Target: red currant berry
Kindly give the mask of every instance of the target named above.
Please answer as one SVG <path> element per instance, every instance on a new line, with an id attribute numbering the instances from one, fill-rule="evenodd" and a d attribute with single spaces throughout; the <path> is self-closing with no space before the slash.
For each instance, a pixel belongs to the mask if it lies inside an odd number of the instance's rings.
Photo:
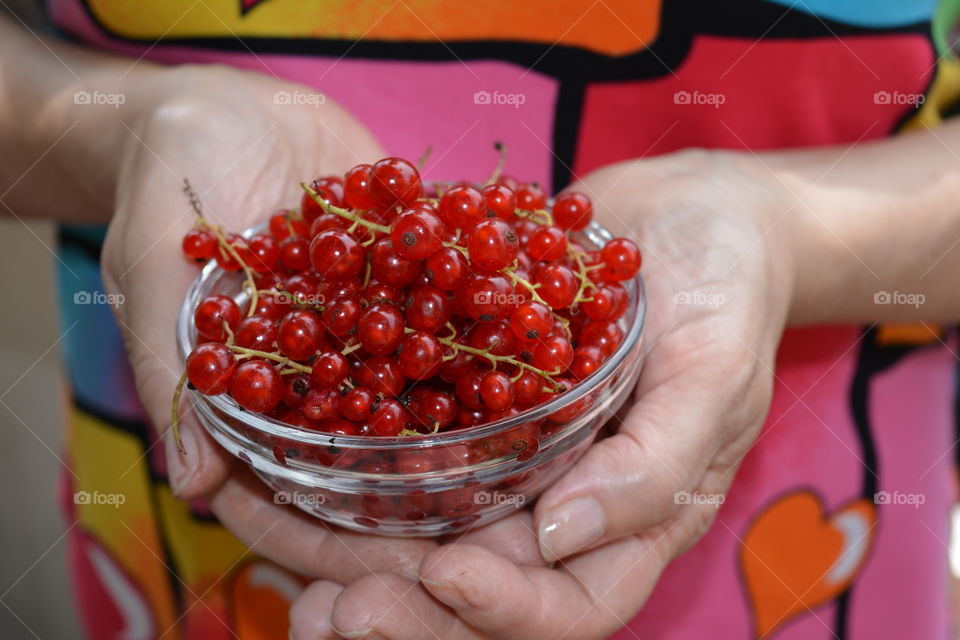
<path id="1" fill-rule="evenodd" d="M 328 204 L 338 207 L 343 207 L 344 186 L 342 179 L 336 176 L 330 176 L 317 179 L 311 183 L 310 188 L 317 193 L 320 198 Z M 301 213 L 306 222 L 310 223 L 324 213 L 324 209 L 313 198 L 310 194 L 305 192 L 301 200 Z"/>
<path id="2" fill-rule="evenodd" d="M 230 348 L 218 342 L 207 342 L 196 347 L 187 358 L 186 369 L 189 382 L 200 392 L 207 395 L 219 395 L 227 390 L 236 364 L 234 355 Z"/>
<path id="3" fill-rule="evenodd" d="M 567 192 L 556 196 L 553 208 L 553 218 L 556 225 L 563 229 L 577 231 L 584 229 L 590 222 L 592 215 L 592 205 L 590 200 L 586 195 L 576 192 Z"/>
<path id="4" fill-rule="evenodd" d="M 534 283 L 540 285 L 536 292 L 554 309 L 558 309 L 570 306 L 575 299 L 578 287 L 576 276 L 570 268 L 561 264 L 550 264 L 539 267 Z"/>
<path id="5" fill-rule="evenodd" d="M 463 287 L 457 290 L 456 297 L 466 313 L 471 319 L 489 321 L 504 317 L 512 310 L 517 300 L 516 294 L 512 283 L 508 277 L 498 273 L 478 274 L 470 276 Z"/>
<path id="6" fill-rule="evenodd" d="M 217 249 L 217 239 L 213 232 L 206 229 L 193 229 L 184 236 L 182 243 L 182 249 L 184 254 L 193 261 L 203 262 L 213 257 Z"/>
<path id="7" fill-rule="evenodd" d="M 404 319 L 402 314 L 395 306 L 388 304 L 378 304 L 370 307 L 361 315 L 357 327 L 357 337 L 364 349 L 374 355 L 383 355 L 396 351 L 404 337 Z"/>
<path id="8" fill-rule="evenodd" d="M 510 265 L 516 259 L 519 249 L 517 236 L 512 226 L 499 218 L 495 218 L 482 221 L 474 228 L 469 237 L 468 246 L 471 264 L 482 270 L 497 271 Z"/>
<path id="9" fill-rule="evenodd" d="M 254 412 L 263 413 L 271 410 L 280 403 L 283 393 L 283 384 L 280 374 L 271 366 L 263 360 L 249 360 L 237 365 L 230 382 L 230 394 L 241 407 Z"/>
<path id="10" fill-rule="evenodd" d="M 341 281 L 357 277 L 365 263 L 365 251 L 356 240 L 345 231 L 338 229 L 329 229 L 322 232 L 313 239 L 310 246 L 310 260 L 314 268 L 327 279 Z"/>
<path id="11" fill-rule="evenodd" d="M 286 268 L 293 271 L 301 271 L 310 267 L 309 244 L 305 239 L 299 236 L 292 236 L 283 241 L 280 248 L 282 265 Z"/>
<path id="12" fill-rule="evenodd" d="M 547 202 L 547 196 L 543 189 L 536 183 L 528 183 L 519 187 L 516 191 L 517 208 L 524 210 L 536 210 L 545 209 Z"/>
<path id="13" fill-rule="evenodd" d="M 403 294 L 399 288 L 373 280 L 362 290 L 362 298 L 368 305 L 372 305 L 382 303 L 388 303 L 397 306 L 401 304 Z"/>
<path id="14" fill-rule="evenodd" d="M 467 185 L 460 185 L 447 190 L 440 199 L 439 208 L 439 213 L 448 229 L 470 229 L 479 222 L 486 217 L 486 202 L 483 194 L 477 188 Z"/>
<path id="15" fill-rule="evenodd" d="M 270 352 L 274 351 L 277 334 L 277 324 L 275 320 L 266 316 L 259 316 L 255 315 L 242 320 L 235 331 L 235 341 L 238 346 L 256 350 Z"/>
<path id="16" fill-rule="evenodd" d="M 329 351 L 321 354 L 313 361 L 312 366 L 311 380 L 315 388 L 337 388 L 343 381 L 349 372 L 349 365 L 346 357 L 339 352 L 335 351 Z"/>
<path id="17" fill-rule="evenodd" d="M 607 281 L 622 281 L 634 278 L 640 270 L 641 264 L 641 254 L 637 245 L 627 238 L 614 238 L 601 251 L 601 258 L 605 266 L 602 272 Z"/>
<path id="18" fill-rule="evenodd" d="M 371 166 L 367 164 L 359 164 L 348 171 L 345 176 L 344 197 L 346 204 L 353 209 L 362 210 L 374 209 L 375 205 L 369 194 L 369 186 Z"/>
<path id="19" fill-rule="evenodd" d="M 516 198 L 514 192 L 510 187 L 500 184 L 495 184 L 484 187 L 482 191 L 484 197 L 487 217 L 496 217 L 505 220 L 511 219 L 514 215 L 516 208 Z"/>
<path id="20" fill-rule="evenodd" d="M 450 319 L 452 311 L 452 306 L 447 295 L 435 287 L 427 285 L 413 289 L 407 301 L 405 315 L 407 325 L 413 329 L 434 334 L 438 333 Z"/>
<path id="21" fill-rule="evenodd" d="M 395 287 L 401 287 L 407 285 L 415 279 L 419 271 L 419 263 L 405 258 L 396 252 L 389 238 L 382 238 L 373 244 L 371 251 L 371 273 L 379 282 Z"/>
<path id="22" fill-rule="evenodd" d="M 496 322 L 485 322 L 476 324 L 467 334 L 466 341 L 471 348 L 482 350 L 488 350 L 491 354 L 499 356 L 513 355 L 516 348 L 516 338 L 505 322 L 498 321 Z"/>
<path id="23" fill-rule="evenodd" d="M 335 299 L 326 304 L 323 314 L 323 323 L 329 333 L 340 338 L 344 338 L 355 332 L 363 308 L 357 296 L 346 296 Z"/>
<path id="24" fill-rule="evenodd" d="M 542 395 L 545 382 L 541 376 L 529 370 L 524 370 L 519 379 L 514 383 L 515 389 L 515 403 L 521 407 L 528 407 L 538 403 Z"/>
<path id="25" fill-rule="evenodd" d="M 415 261 L 425 259 L 440 249 L 442 245 L 443 226 L 439 218 L 433 213 L 419 209 L 410 209 L 401 213 L 391 224 L 391 240 L 394 250 L 403 257 Z"/>
<path id="26" fill-rule="evenodd" d="M 437 374 L 442 364 L 442 349 L 439 340 L 433 335 L 420 331 L 416 331 L 408 334 L 403 338 L 398 356 L 398 363 L 401 370 L 407 378 L 415 380 L 424 380 Z"/>
<path id="27" fill-rule="evenodd" d="M 533 365 L 553 375 L 565 372 L 569 368 L 573 360 L 573 349 L 569 341 L 564 336 L 552 335 L 538 342 L 533 354 Z"/>
<path id="28" fill-rule="evenodd" d="M 310 226 L 298 215 L 294 215 L 291 211 L 284 210 L 272 215 L 269 220 L 269 232 L 279 243 L 292 236 L 304 236 L 307 232 Z"/>
<path id="29" fill-rule="evenodd" d="M 302 404 L 305 397 L 313 388 L 308 375 L 300 373 L 293 375 L 284 376 L 284 389 L 282 399 L 283 403 L 288 407 L 292 409 L 298 409 Z"/>
<path id="30" fill-rule="evenodd" d="M 198 306 L 194 315 L 194 323 L 198 334 L 204 339 L 213 341 L 222 342 L 226 340 L 228 334 L 224 327 L 225 322 L 232 332 L 237 328 L 241 320 L 241 312 L 239 307 L 233 299 L 227 296 L 217 294 L 205 298 Z"/>
<path id="31" fill-rule="evenodd" d="M 280 257 L 280 251 L 275 240 L 271 236 L 263 234 L 259 234 L 254 236 L 249 240 L 248 244 L 251 254 L 251 258 L 248 265 L 257 273 L 265 273 L 271 271 L 277 267 Z"/>
<path id="32" fill-rule="evenodd" d="M 625 309 L 628 296 L 622 286 L 618 284 L 609 284 L 597 287 L 589 291 L 587 300 L 580 305 L 587 317 L 593 320 L 601 320 L 614 319 L 618 317 L 617 313 L 622 307 Z"/>
<path id="33" fill-rule="evenodd" d="M 570 375 L 577 380 L 583 380 L 599 369 L 605 359 L 605 355 L 598 347 L 586 345 L 578 347 L 574 352 L 573 362 L 570 367 Z"/>
<path id="34" fill-rule="evenodd" d="M 403 389 L 405 382 L 405 378 L 396 360 L 392 358 L 381 356 L 374 356 L 363 362 L 356 375 L 361 385 L 368 388 L 375 393 L 379 393 L 389 397 L 399 396 Z"/>
<path id="35" fill-rule="evenodd" d="M 386 158 L 373 165 L 370 171 L 368 187 L 368 194 L 375 206 L 382 211 L 389 211 L 398 206 L 412 206 L 422 196 L 422 185 L 419 173 L 414 165 L 405 160 L 398 158 Z"/>
<path id="36" fill-rule="evenodd" d="M 317 421 L 340 417 L 340 404 L 341 398 L 339 393 L 336 389 L 330 388 L 310 390 L 303 400 L 300 409 L 304 416 L 311 420 Z"/>
<path id="37" fill-rule="evenodd" d="M 471 409 L 479 409 L 483 408 L 483 400 L 480 391 L 482 376 L 480 372 L 474 370 L 457 380 L 455 386 L 456 395 L 461 402 L 467 407 Z"/>
<path id="38" fill-rule="evenodd" d="M 390 399 L 384 399 L 380 405 L 370 418 L 370 424 L 373 430 L 377 435 L 384 436 L 397 436 L 404 429 L 409 421 L 409 414 L 398 401 Z"/>
<path id="39" fill-rule="evenodd" d="M 450 247 L 443 247 L 427 259 L 425 264 L 427 272 L 434 286 L 445 291 L 452 291 L 461 285 L 469 273 L 469 267 L 466 259 L 460 251 Z"/>
<path id="40" fill-rule="evenodd" d="M 295 310 L 288 313 L 281 321 L 278 329 L 277 342 L 280 352 L 291 359 L 297 361 L 306 361 L 320 350 L 324 349 L 328 346 L 321 320 L 315 312 L 304 310 Z"/>
<path id="41" fill-rule="evenodd" d="M 623 340 L 623 332 L 614 322 L 608 321 L 591 321 L 584 326 L 578 337 L 578 346 L 597 346 L 608 357 L 614 352 Z"/>
<path id="42" fill-rule="evenodd" d="M 558 261 L 566 257 L 567 249 L 567 238 L 562 228 L 555 227 L 541 227 L 532 234 L 526 247 L 528 253 L 533 260 L 540 261 Z"/>
<path id="43" fill-rule="evenodd" d="M 511 312 L 510 319 L 510 327 L 516 337 L 524 341 L 535 340 L 550 333 L 553 329 L 554 319 L 550 309 L 537 302 L 528 302 L 521 305 Z"/>
<path id="44" fill-rule="evenodd" d="M 257 305 L 253 313 L 256 316 L 265 316 L 278 321 L 290 310 L 290 306 L 289 301 L 279 298 L 285 298 L 285 296 L 275 296 L 267 294 L 258 295 Z"/>
<path id="45" fill-rule="evenodd" d="M 483 401 L 490 410 L 497 411 L 502 411 L 508 409 L 513 405 L 515 398 L 515 391 L 514 384 L 506 373 L 499 371 L 490 371 L 483 374 L 480 383 L 480 393 Z"/>
<path id="46" fill-rule="evenodd" d="M 371 414 L 375 396 L 374 392 L 369 389 L 362 387 L 358 387 L 348 392 L 342 399 L 340 406 L 340 410 L 344 417 L 355 422 L 360 422 L 368 420 Z"/>
<path id="47" fill-rule="evenodd" d="M 456 415 L 457 403 L 452 395 L 437 390 L 428 390 L 418 402 L 416 414 L 421 420 L 424 425 L 430 429 L 442 429 L 452 424 Z"/>

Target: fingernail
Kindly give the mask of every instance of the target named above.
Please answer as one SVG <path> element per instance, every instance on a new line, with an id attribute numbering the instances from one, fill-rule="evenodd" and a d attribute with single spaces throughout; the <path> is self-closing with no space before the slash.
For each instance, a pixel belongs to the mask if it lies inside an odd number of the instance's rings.
<path id="1" fill-rule="evenodd" d="M 332 627 L 333 632 L 342 638 L 349 640 L 359 639 L 364 637 L 371 633 L 371 630 L 368 629 L 359 631 L 342 631 L 338 629 L 334 626 Z"/>
<path id="2" fill-rule="evenodd" d="M 187 487 L 195 472 L 198 461 L 198 452 L 196 439 L 191 428 L 181 424 L 180 433 L 185 453 L 181 453 L 178 449 L 172 433 L 168 436 L 165 444 L 167 455 L 169 481 L 174 495 L 179 495 Z"/>
<path id="3" fill-rule="evenodd" d="M 421 582 L 439 589 L 443 589 L 443 594 L 442 601 L 446 604 L 456 609 L 466 609 L 471 607 L 470 603 L 465 599 L 463 595 L 457 587 L 451 583 L 447 582 L 428 580 L 420 577 Z"/>
<path id="4" fill-rule="evenodd" d="M 584 497 L 571 500 L 546 512 L 541 520 L 538 537 L 541 554 L 547 562 L 554 562 L 579 551 L 600 539 L 605 533 L 605 515 L 599 503 L 593 497 Z"/>

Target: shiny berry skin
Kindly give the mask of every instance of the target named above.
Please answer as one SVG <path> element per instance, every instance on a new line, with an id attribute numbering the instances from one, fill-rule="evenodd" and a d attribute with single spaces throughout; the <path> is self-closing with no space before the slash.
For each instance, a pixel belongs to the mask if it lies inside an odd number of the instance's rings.
<path id="1" fill-rule="evenodd" d="M 450 319 L 452 311 L 452 305 L 447 295 L 435 287 L 427 285 L 416 288 L 412 290 L 405 306 L 405 316 L 407 326 L 416 330 L 436 334 L 441 331 Z"/>
<path id="2" fill-rule="evenodd" d="M 273 367 L 262 360 L 249 360 L 239 364 L 235 369 L 231 379 L 229 388 L 231 396 L 241 407 L 254 412 L 263 413 L 269 411 L 278 405 L 283 395 L 283 383 L 280 375 Z"/>
<path id="3" fill-rule="evenodd" d="M 341 400 L 340 409 L 343 416 L 348 419 L 356 422 L 360 422 L 368 420 L 372 412 L 372 407 L 375 400 L 375 393 L 369 389 L 362 387 L 358 387 L 348 392 Z"/>
<path id="4" fill-rule="evenodd" d="M 518 209 L 527 210 L 537 210 L 544 209 L 547 204 L 547 196 L 543 189 L 536 183 L 529 183 L 521 186 L 515 190 L 516 196 L 516 205 Z"/>
<path id="5" fill-rule="evenodd" d="M 471 409 L 480 409 L 484 406 L 482 397 L 480 391 L 482 375 L 479 371 L 472 371 L 457 380 L 455 386 L 456 394 L 461 403 Z"/>
<path id="6" fill-rule="evenodd" d="M 377 304 L 370 307 L 361 314 L 357 327 L 357 337 L 364 349 L 374 355 L 385 355 L 394 351 L 398 348 L 404 336 L 404 318 L 400 311 L 394 306 L 389 304 Z"/>
<path id="7" fill-rule="evenodd" d="M 490 371 L 483 374 L 480 383 L 480 394 L 485 405 L 490 409 L 496 411 L 501 411 L 507 409 L 513 405 L 515 398 L 515 391 L 514 384 L 508 375 L 501 371 Z"/>
<path id="8" fill-rule="evenodd" d="M 605 266 L 601 271 L 607 281 L 622 281 L 634 278 L 640 270 L 641 264 L 641 254 L 637 245 L 627 238 L 615 238 L 606 244 L 601 251 L 600 256 Z"/>
<path id="9" fill-rule="evenodd" d="M 370 418 L 370 424 L 373 430 L 377 435 L 384 436 L 396 436 L 404 429 L 409 421 L 409 416 L 407 412 L 398 401 L 391 399 L 384 399 L 380 405 Z"/>
<path id="10" fill-rule="evenodd" d="M 469 274 L 470 270 L 466 259 L 461 252 L 450 247 L 443 247 L 427 259 L 425 265 L 433 285 L 444 291 L 452 291 L 461 285 Z"/>
<path id="11" fill-rule="evenodd" d="M 359 427 L 350 421 L 337 418 L 327 418 L 313 425 L 313 430 L 333 435 L 340 436 L 352 437 L 360 435 Z M 350 454 L 342 450 L 335 462 L 336 466 L 347 466 L 347 461 L 351 458 Z"/>
<path id="12" fill-rule="evenodd" d="M 578 346 L 596 346 L 608 357 L 614 352 L 623 340 L 623 332 L 614 322 L 608 321 L 591 321 L 584 326 L 578 337 Z"/>
<path id="13" fill-rule="evenodd" d="M 567 237 L 561 228 L 554 226 L 552 227 L 541 227 L 530 236 L 526 249 L 531 258 L 537 261 L 545 261 L 549 262 L 561 260 L 566 257 L 567 247 Z"/>
<path id="14" fill-rule="evenodd" d="M 295 310 L 288 313 L 280 322 L 278 330 L 277 341 L 280 353 L 296 361 L 306 361 L 318 351 L 327 347 L 327 342 L 321 320 L 315 312 L 304 310 Z"/>
<path id="15" fill-rule="evenodd" d="M 387 284 L 373 280 L 361 291 L 361 298 L 369 305 L 381 303 L 387 303 L 398 306 L 402 303 L 402 296 L 401 289 Z"/>
<path id="16" fill-rule="evenodd" d="M 354 333 L 360 317 L 363 312 L 363 307 L 356 296 L 345 296 L 335 299 L 331 302 L 326 302 L 323 314 L 323 323 L 329 333 L 340 338 L 344 338 Z"/>
<path id="17" fill-rule="evenodd" d="M 401 287 L 407 285 L 415 279 L 419 271 L 419 262 L 409 260 L 397 253 L 393 247 L 391 239 L 383 238 L 373 244 L 371 248 L 371 273 L 379 282 L 395 287 Z"/>
<path id="18" fill-rule="evenodd" d="M 441 359 L 443 354 L 440 342 L 434 335 L 421 331 L 406 334 L 402 341 L 397 359 L 400 369 L 407 378 L 415 380 L 424 380 L 432 377 L 438 373 L 442 363 Z"/>
<path id="19" fill-rule="evenodd" d="M 399 396 L 405 384 L 405 378 L 396 359 L 383 356 L 374 356 L 363 362 L 356 374 L 361 385 L 368 388 L 375 393 L 380 393 L 389 397 Z"/>
<path id="20" fill-rule="evenodd" d="M 517 338 L 524 341 L 537 339 L 550 333 L 553 327 L 554 319 L 550 309 L 538 302 L 527 302 L 519 306 L 511 312 L 509 321 L 510 327 Z"/>
<path id="21" fill-rule="evenodd" d="M 476 368 L 475 360 L 474 356 L 463 351 L 458 351 L 453 358 L 444 362 L 439 373 L 439 377 L 443 380 L 450 383 L 454 383 L 462 377 Z M 445 355 L 449 355 L 447 351 L 445 349 Z"/>
<path id="22" fill-rule="evenodd" d="M 329 351 L 321 354 L 314 360 L 311 366 L 312 368 L 311 379 L 314 387 L 319 389 L 326 388 L 335 388 L 343 382 L 349 372 L 349 365 L 346 357 L 339 352 L 335 351 Z"/>
<path id="23" fill-rule="evenodd" d="M 196 347 L 187 358 L 186 369 L 189 382 L 199 391 L 207 395 L 218 395 L 227 391 L 236 363 L 234 355 L 230 348 L 218 342 L 207 342 Z"/>
<path id="24" fill-rule="evenodd" d="M 306 239 L 299 236 L 292 236 L 282 241 L 280 248 L 280 260 L 283 267 L 293 271 L 301 271 L 310 267 L 310 258 L 309 245 Z"/>
<path id="25" fill-rule="evenodd" d="M 424 425 L 430 428 L 436 427 L 442 429 L 450 425 L 456 416 L 457 403 L 453 396 L 442 391 L 429 390 L 418 400 L 416 414 Z"/>
<path id="26" fill-rule="evenodd" d="M 419 209 L 410 209 L 403 212 L 392 221 L 390 229 L 391 242 L 395 251 L 406 259 L 416 261 L 426 259 L 442 247 L 443 225 L 439 218 L 433 213 Z"/>
<path id="27" fill-rule="evenodd" d="M 233 299 L 224 295 L 217 294 L 205 298 L 198 306 L 194 315 L 194 323 L 198 333 L 204 339 L 213 341 L 222 342 L 227 339 L 227 333 L 223 326 L 225 321 L 231 330 L 235 331 L 241 320 L 241 312 L 239 307 Z"/>
<path id="28" fill-rule="evenodd" d="M 275 296 L 267 294 L 258 295 L 257 306 L 254 311 L 253 315 L 258 316 L 265 316 L 275 320 L 280 320 L 290 309 L 289 303 L 285 300 L 279 300 L 280 296 Z"/>
<path id="29" fill-rule="evenodd" d="M 251 253 L 251 257 L 248 265 L 254 271 L 258 273 L 265 273 L 271 271 L 277 267 L 280 259 L 280 250 L 275 240 L 271 236 L 263 234 L 259 234 L 252 237 L 247 243 Z"/>
<path id="30" fill-rule="evenodd" d="M 320 198 L 330 205 L 343 207 L 344 186 L 341 178 L 333 176 L 316 179 L 310 184 L 310 188 L 317 193 Z M 301 201 L 301 213 L 305 221 L 310 223 L 324 213 L 323 208 L 313 199 L 309 193 L 304 192 Z"/>
<path id="31" fill-rule="evenodd" d="M 375 205 L 369 194 L 369 186 L 371 166 L 367 164 L 360 164 L 352 168 L 346 173 L 344 183 L 344 195 L 345 203 L 351 208 L 361 210 L 366 210 L 373 209 Z"/>
<path id="32" fill-rule="evenodd" d="M 580 304 L 583 311 L 591 320 L 600 320 L 615 319 L 619 317 L 625 309 L 628 302 L 628 295 L 620 284 L 606 284 L 587 291 L 587 300 Z"/>
<path id="33" fill-rule="evenodd" d="M 226 271 L 237 271 L 241 269 L 241 265 L 233 255 L 225 248 L 218 245 L 215 257 L 219 266 Z M 229 246 L 233 248 L 234 252 L 249 265 L 250 252 L 245 240 L 237 234 L 229 234 L 226 241 Z"/>
<path id="34" fill-rule="evenodd" d="M 509 314 L 517 301 L 517 297 L 512 283 L 508 277 L 498 273 L 471 275 L 464 285 L 455 294 L 469 317 L 475 320 L 489 321 L 504 317 Z"/>
<path id="35" fill-rule="evenodd" d="M 584 229 L 589 223 L 592 217 L 592 205 L 590 200 L 586 195 L 576 192 L 567 192 L 557 196 L 555 200 L 552 213 L 555 225 L 563 229 L 577 231 Z"/>
<path id="36" fill-rule="evenodd" d="M 302 404 L 305 397 L 313 388 L 309 376 L 302 373 L 297 373 L 299 374 L 283 376 L 284 388 L 282 399 L 283 403 L 288 407 L 292 409 L 298 409 Z"/>
<path id="37" fill-rule="evenodd" d="M 441 217 L 448 229 L 461 229 L 468 230 L 486 217 L 486 203 L 484 195 L 475 187 L 467 185 L 460 185 L 447 190 L 440 199 L 438 210 Z"/>
<path id="38" fill-rule="evenodd" d="M 207 229 L 191 229 L 184 237 L 182 241 L 182 251 L 189 258 L 193 260 L 202 262 L 212 258 L 217 250 L 218 243 L 215 234 Z"/>
<path id="39" fill-rule="evenodd" d="M 301 413 L 310 420 L 317 421 L 339 417 L 341 397 L 338 391 L 332 388 L 325 388 L 321 389 L 314 389 L 308 392 L 303 401 L 300 407 Z"/>
<path id="40" fill-rule="evenodd" d="M 471 264 L 481 270 L 497 271 L 510 265 L 516 259 L 519 249 L 519 245 L 516 233 L 510 224 L 498 218 L 492 218 L 481 222 L 469 233 L 468 248 Z"/>
<path id="41" fill-rule="evenodd" d="M 365 263 L 365 252 L 358 242 L 344 230 L 336 229 L 329 229 L 322 232 L 313 239 L 310 246 L 310 260 L 313 266 L 325 279 L 341 281 L 357 277 Z"/>
<path id="42" fill-rule="evenodd" d="M 273 352 L 278 332 L 276 321 L 269 317 L 253 315 L 241 321 L 235 332 L 235 341 L 238 346 L 260 351 Z"/>
<path id="43" fill-rule="evenodd" d="M 565 336 L 551 335 L 538 342 L 533 354 L 533 365 L 537 368 L 552 374 L 562 373 L 570 367 L 574 356 L 572 346 Z"/>
<path id="44" fill-rule="evenodd" d="M 594 346 L 586 345 L 577 347 L 574 351 L 573 361 L 570 367 L 570 375 L 577 380 L 583 380 L 600 368 L 606 356 L 600 348 Z"/>
<path id="45" fill-rule="evenodd" d="M 280 211 L 269 218 L 269 227 L 270 233 L 277 241 L 282 243 L 282 241 L 292 236 L 304 236 L 310 227 L 302 217 L 296 216 L 288 211 Z"/>
<path id="46" fill-rule="evenodd" d="M 320 233 L 329 229 L 341 229 L 345 230 L 349 228 L 350 224 L 347 220 L 333 213 L 324 213 L 312 221 L 309 227 L 308 239 L 311 239 Z"/>
<path id="47" fill-rule="evenodd" d="M 536 292 L 554 309 L 558 309 L 566 307 L 573 303 L 578 289 L 578 282 L 574 273 L 569 267 L 561 264 L 548 264 L 540 267 L 535 278 L 535 283 L 540 285 Z"/>
<path id="48" fill-rule="evenodd" d="M 516 207 L 516 199 L 514 191 L 507 186 L 499 184 L 485 186 L 482 191 L 484 198 L 486 209 L 486 217 L 495 217 L 505 220 L 511 219 L 514 215 Z"/>
<path id="49" fill-rule="evenodd" d="M 515 404 L 524 409 L 538 403 L 542 395 L 545 382 L 541 376 L 526 369 L 514 384 L 515 390 Z"/>
<path id="50" fill-rule="evenodd" d="M 467 332 L 466 342 L 470 347 L 481 350 L 488 350 L 491 354 L 499 356 L 512 355 L 515 351 L 517 342 L 515 336 L 504 321 L 478 323 Z"/>
<path id="51" fill-rule="evenodd" d="M 368 194 L 375 207 L 382 211 L 389 211 L 398 206 L 411 206 L 422 196 L 422 185 L 419 173 L 414 165 L 405 160 L 398 158 L 386 158 L 377 162 L 371 167 L 368 186 Z"/>

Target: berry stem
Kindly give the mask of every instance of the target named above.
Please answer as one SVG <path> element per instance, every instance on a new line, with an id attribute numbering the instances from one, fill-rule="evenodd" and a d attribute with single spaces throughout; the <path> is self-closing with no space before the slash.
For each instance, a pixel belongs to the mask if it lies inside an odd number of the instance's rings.
<path id="1" fill-rule="evenodd" d="M 519 284 L 524 286 L 530 293 L 532 300 L 546 306 L 549 310 L 552 307 L 537 293 L 536 289 L 540 287 L 540 284 L 534 284 L 525 279 L 518 276 L 514 273 L 515 266 L 508 269 L 504 269 L 502 272 L 509 277 L 515 286 Z"/>
<path id="2" fill-rule="evenodd" d="M 174 394 L 172 404 L 172 420 L 171 427 L 174 439 L 178 450 L 181 455 L 185 455 L 187 452 L 183 444 L 179 428 L 179 410 L 183 389 L 188 379 L 186 371 L 184 371 L 177 383 Z"/>
<path id="3" fill-rule="evenodd" d="M 577 266 L 577 270 L 575 274 L 580 282 L 573 304 L 592 301 L 592 298 L 584 298 L 583 295 L 588 287 L 592 289 L 596 289 L 596 285 L 588 279 L 587 272 L 594 269 L 602 267 L 604 265 L 596 265 L 586 266 L 583 261 L 585 253 L 571 248 L 570 253 L 574 259 Z"/>
<path id="4" fill-rule="evenodd" d="M 387 234 L 391 231 L 388 226 L 383 225 L 364 219 L 359 215 L 348 210 L 327 203 L 317 192 L 312 189 L 305 183 L 301 183 L 301 187 L 311 198 L 316 203 L 327 213 L 332 213 L 373 231 L 377 231 Z"/>
<path id="5" fill-rule="evenodd" d="M 542 226 L 552 226 L 554 225 L 552 214 L 548 211 L 543 209 L 531 210 L 515 209 L 514 214 L 518 217 L 528 219 Z M 537 220 L 534 215 L 538 215 L 543 217 L 543 221 Z"/>
<path id="6" fill-rule="evenodd" d="M 497 140 L 494 144 L 495 149 L 499 154 L 498 162 L 494 170 L 489 179 L 485 182 L 485 186 L 495 184 L 501 176 L 506 163 L 507 154 L 505 144 Z"/>
<path id="7" fill-rule="evenodd" d="M 243 357 L 257 357 L 266 359 L 275 362 L 281 363 L 285 366 L 298 372 L 308 374 L 312 373 L 312 367 L 293 362 L 287 358 L 277 353 L 273 353 L 241 347 L 237 345 L 227 345 L 233 352 L 238 354 Z"/>

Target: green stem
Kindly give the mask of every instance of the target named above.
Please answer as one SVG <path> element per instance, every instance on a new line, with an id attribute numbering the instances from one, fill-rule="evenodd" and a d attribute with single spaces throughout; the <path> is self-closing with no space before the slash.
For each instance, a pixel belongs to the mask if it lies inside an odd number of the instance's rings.
<path id="1" fill-rule="evenodd" d="M 350 211 L 327 203 L 317 192 L 312 189 L 305 183 L 301 183 L 301 187 L 311 198 L 316 203 L 327 213 L 332 213 L 373 231 L 378 231 L 382 233 L 390 233 L 390 228 L 365 219 Z"/>

